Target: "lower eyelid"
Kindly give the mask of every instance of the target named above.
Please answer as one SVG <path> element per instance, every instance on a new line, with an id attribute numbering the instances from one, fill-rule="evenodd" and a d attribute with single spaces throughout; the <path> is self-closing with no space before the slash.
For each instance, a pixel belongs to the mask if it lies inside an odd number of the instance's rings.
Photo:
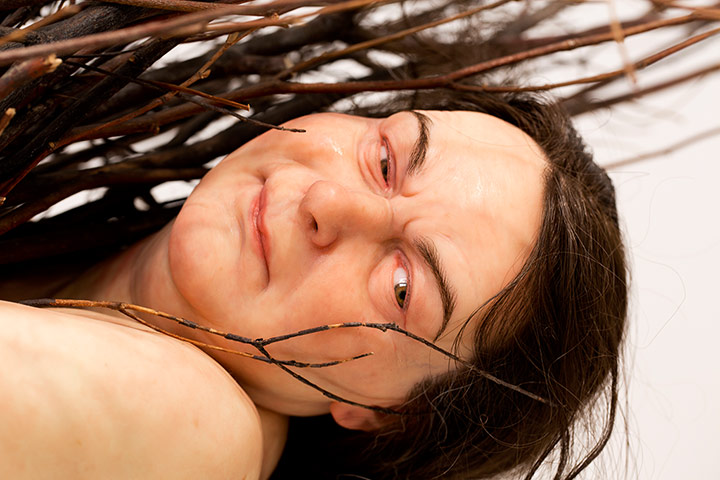
<path id="1" fill-rule="evenodd" d="M 395 156 L 391 145 L 388 139 L 384 137 L 383 141 L 386 148 L 387 155 L 388 169 L 388 184 L 391 190 L 395 190 L 397 185 L 396 179 L 397 165 Z"/>

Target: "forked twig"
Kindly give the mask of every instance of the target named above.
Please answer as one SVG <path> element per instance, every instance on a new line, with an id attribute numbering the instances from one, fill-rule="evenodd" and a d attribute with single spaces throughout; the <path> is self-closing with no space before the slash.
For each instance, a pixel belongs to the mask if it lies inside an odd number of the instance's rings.
<path id="1" fill-rule="evenodd" d="M 349 361 L 371 356 L 372 352 L 361 354 L 345 359 L 319 363 L 314 363 L 300 362 L 293 360 L 272 360 L 269 355 L 259 356 L 244 352 L 202 342 L 177 335 L 169 331 L 156 326 L 146 321 L 126 308 L 121 308 L 120 312 L 146 326 L 158 332 L 176 339 L 190 343 L 197 346 L 257 360 L 268 363 L 272 363 L 301 368 L 323 368 L 341 364 Z"/>
<path id="2" fill-rule="evenodd" d="M 207 76 L 210 67 L 233 45 L 251 31 L 249 31 L 241 35 L 234 33 L 229 36 L 221 47 L 192 75 L 176 88 L 187 88 L 198 80 Z M 150 102 L 144 106 L 109 122 L 93 127 L 88 133 L 92 133 L 108 126 L 118 125 L 130 120 L 159 106 L 168 101 L 171 97 L 175 95 L 175 91 L 168 91 L 161 97 Z M 235 103 L 234 107 L 247 110 L 249 107 L 226 99 L 227 102 Z M 64 142 L 71 143 L 77 140 L 72 134 L 63 139 Z M 196 90 L 192 90 L 192 94 L 204 95 L 203 93 Z M 219 97 L 213 97 L 217 102 Z M 166 89 L 168 84 L 164 84 Z"/>
<path id="3" fill-rule="evenodd" d="M 289 366 L 301 366 L 319 368 L 346 362 L 371 355 L 370 353 L 335 362 L 324 364 L 308 364 L 299 362 L 295 365 L 290 361 L 280 361 L 271 356 L 265 347 L 269 345 L 320 332 L 344 328 L 367 328 L 383 331 L 393 331 L 424 345 L 452 360 L 472 370 L 488 380 L 542 403 L 554 405 L 546 399 L 523 388 L 500 379 L 478 368 L 454 354 L 392 323 L 358 322 L 348 322 L 324 325 L 274 337 L 253 339 L 202 325 L 186 319 L 142 306 L 121 302 L 98 301 L 65 299 L 35 299 L 19 302 L 26 305 L 36 307 L 86 308 L 106 308 L 117 311 L 161 333 L 168 333 L 139 318 L 132 311 L 148 314 L 173 321 L 182 326 L 198 330 L 236 342 L 252 346 L 260 352 L 262 356 L 246 354 L 242 356 L 274 364 L 298 380 L 321 393 L 330 399 L 388 414 L 401 414 L 393 409 L 363 404 L 338 396 L 319 386 L 296 372 L 290 370 Z M 170 335 L 175 338 L 197 344 L 193 341 L 180 336 Z"/>
<path id="4" fill-rule="evenodd" d="M 195 104 L 204 109 L 235 117 L 239 120 L 266 128 L 297 133 L 305 133 L 305 130 L 278 126 L 240 115 L 233 111 L 214 105 L 218 104 L 243 110 L 249 110 L 249 105 L 241 104 L 232 100 L 208 94 L 194 89 L 162 82 L 141 79 L 124 76 L 98 67 L 66 60 L 67 64 L 94 71 L 105 75 L 119 77 L 129 82 L 160 91 L 168 95 L 171 94 L 179 96 L 191 103 Z M 107 126 L 116 126 L 132 119 L 137 112 L 132 112 L 127 115 L 103 125 L 95 126 L 78 134 L 71 134 L 57 143 L 53 148 L 58 148 L 78 140 L 87 134 L 91 134 L 100 130 L 104 130 Z M 170 97 L 164 97 L 144 108 L 152 108 L 166 101 Z"/>

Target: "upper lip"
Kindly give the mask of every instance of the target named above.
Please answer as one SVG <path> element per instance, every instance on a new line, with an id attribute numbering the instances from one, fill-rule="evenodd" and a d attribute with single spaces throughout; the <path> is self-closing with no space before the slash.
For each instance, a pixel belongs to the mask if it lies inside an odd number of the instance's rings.
<path id="1" fill-rule="evenodd" d="M 269 240 L 265 223 L 264 216 L 267 199 L 267 191 L 264 184 L 257 200 L 257 205 L 254 214 L 254 225 L 261 252 L 269 275 L 268 261 L 269 247 Z"/>

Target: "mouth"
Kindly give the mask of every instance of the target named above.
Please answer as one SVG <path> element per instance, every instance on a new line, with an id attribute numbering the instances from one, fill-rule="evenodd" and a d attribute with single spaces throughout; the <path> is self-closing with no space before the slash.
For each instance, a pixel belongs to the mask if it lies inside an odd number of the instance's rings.
<path id="1" fill-rule="evenodd" d="M 268 262 L 269 256 L 269 241 L 266 228 L 264 221 L 264 216 L 267 199 L 267 193 L 264 183 L 260 192 L 253 202 L 252 215 L 252 224 L 255 241 L 254 244 L 256 252 L 264 265 L 269 282 L 269 266 Z"/>

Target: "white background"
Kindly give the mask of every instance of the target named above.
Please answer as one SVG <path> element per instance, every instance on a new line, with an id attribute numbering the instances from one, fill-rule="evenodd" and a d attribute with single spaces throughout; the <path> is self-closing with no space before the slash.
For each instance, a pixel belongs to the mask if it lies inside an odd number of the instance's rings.
<path id="1" fill-rule="evenodd" d="M 628 347 L 625 359 L 628 406 L 625 411 L 628 427 L 627 437 L 620 428 L 611 452 L 603 457 L 599 472 L 590 473 L 587 478 L 638 478 L 643 480 L 720 479 L 720 283 L 717 278 L 720 264 L 720 72 L 658 94 L 646 96 L 620 108 L 581 116 L 577 124 L 602 166 L 645 153 L 660 151 L 695 135 L 715 129 L 716 134 L 685 147 L 621 167 L 608 167 L 616 186 L 632 267 L 632 296 Z M 666 60 L 637 74 L 640 87 L 649 86 L 662 79 L 692 71 L 699 66 L 720 63 L 720 39 L 715 38 L 683 53 L 675 60 Z M 628 51 L 633 60 L 666 46 L 673 36 L 647 35 L 627 42 Z M 610 46 L 589 56 L 590 66 L 618 68 L 621 64 L 617 46 Z M 607 5 L 594 6 L 595 21 L 607 14 Z M 627 464 L 617 462 L 627 455 Z M 623 88 L 627 89 L 630 81 L 624 80 Z M 620 445 L 627 438 L 629 446 Z"/>

